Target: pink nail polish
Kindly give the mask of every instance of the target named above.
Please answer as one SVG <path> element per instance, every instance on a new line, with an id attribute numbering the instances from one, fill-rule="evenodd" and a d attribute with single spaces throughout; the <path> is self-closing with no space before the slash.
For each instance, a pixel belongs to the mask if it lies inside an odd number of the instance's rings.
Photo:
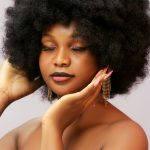
<path id="1" fill-rule="evenodd" d="M 106 75 L 104 79 L 106 79 L 111 76 L 111 75 L 113 72 L 113 70 L 111 71 Z"/>
<path id="2" fill-rule="evenodd" d="M 109 68 L 109 66 L 108 66 L 104 68 L 103 72 L 107 72 Z"/>

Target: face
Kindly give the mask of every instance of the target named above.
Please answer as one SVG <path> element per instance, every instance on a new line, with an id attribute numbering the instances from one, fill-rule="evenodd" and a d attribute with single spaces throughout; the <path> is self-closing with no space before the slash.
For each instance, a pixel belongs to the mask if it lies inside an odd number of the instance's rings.
<path id="1" fill-rule="evenodd" d="M 74 24 L 70 24 L 69 26 L 65 26 L 61 24 L 55 24 L 47 29 L 43 34 L 41 40 L 42 44 L 42 48 L 39 59 L 39 64 L 42 76 L 49 89 L 51 89 L 56 95 L 61 96 L 79 91 L 84 88 L 87 84 L 89 84 L 97 72 L 98 70 L 98 65 L 96 64 L 96 60 L 95 58 L 90 52 L 85 42 L 79 35 L 75 34 L 75 28 Z"/>

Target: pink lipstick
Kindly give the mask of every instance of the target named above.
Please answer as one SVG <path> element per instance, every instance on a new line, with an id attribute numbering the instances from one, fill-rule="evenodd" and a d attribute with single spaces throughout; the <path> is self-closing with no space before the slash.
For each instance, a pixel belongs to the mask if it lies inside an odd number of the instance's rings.
<path id="1" fill-rule="evenodd" d="M 68 80 L 72 78 L 73 77 L 75 76 L 64 72 L 55 72 L 50 75 L 54 81 L 59 82 L 63 82 Z"/>

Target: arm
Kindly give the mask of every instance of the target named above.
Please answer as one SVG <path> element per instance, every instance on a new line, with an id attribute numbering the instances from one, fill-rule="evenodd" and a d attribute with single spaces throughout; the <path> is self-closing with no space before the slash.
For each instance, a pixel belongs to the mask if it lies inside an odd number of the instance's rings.
<path id="1" fill-rule="evenodd" d="M 53 124 L 55 123 L 51 123 L 48 118 L 46 121 L 46 119 L 42 121 L 42 137 L 41 146 L 41 150 L 64 150 L 62 139 L 62 134 L 59 129 L 60 128 L 58 128 Z"/>
<path id="2" fill-rule="evenodd" d="M 33 81 L 29 81 L 27 77 L 25 72 L 21 70 L 14 68 L 6 59 L 0 67 L 0 116 L 8 105 L 17 100 L 23 97 L 32 93 L 42 85 L 41 79 L 39 77 L 38 79 Z M 18 129 L 16 129 L 9 133 L 1 139 L 0 140 L 0 150 L 15 150 L 17 149 L 16 144 L 17 146 L 17 135 Z"/>
<path id="3" fill-rule="evenodd" d="M 19 126 L 8 133 L 4 136 L 5 137 L 0 138 L 0 150 L 17 150 L 22 147 L 24 147 L 24 145 L 26 145 L 27 140 L 28 142 L 28 137 L 32 136 L 37 129 L 39 129 L 39 126 L 41 126 L 41 118 L 36 118 L 32 119 Z"/>
<path id="4" fill-rule="evenodd" d="M 9 60 L 5 60 L 1 66 L 0 67 L 0 116 L 2 113 L 8 105 L 17 100 L 32 93 L 37 89 L 43 84 L 42 80 L 39 78 L 35 79 L 37 80 L 29 81 L 28 77 L 27 79 L 27 75 L 23 70 L 19 70 L 19 69 L 13 67 L 8 61 Z"/>

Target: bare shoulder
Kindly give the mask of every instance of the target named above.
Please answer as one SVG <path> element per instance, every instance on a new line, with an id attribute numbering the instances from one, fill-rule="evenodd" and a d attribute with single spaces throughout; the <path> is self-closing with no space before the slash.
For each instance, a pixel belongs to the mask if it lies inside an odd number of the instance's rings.
<path id="1" fill-rule="evenodd" d="M 125 120 L 119 121 L 110 125 L 108 135 L 108 145 L 107 143 L 108 150 L 111 146 L 111 150 L 127 150 L 125 149 L 132 150 L 148 150 L 148 141 L 145 133 L 142 127 L 138 124 L 132 120 L 131 119 L 127 119 Z"/>
<path id="2" fill-rule="evenodd" d="M 16 150 L 17 148 L 18 142 L 20 139 L 20 137 L 24 137 L 24 138 L 26 137 L 37 128 L 40 126 L 40 118 L 36 118 L 34 119 L 33 119 L 29 121 L 14 129 L 8 133 L 0 139 L 0 147 L 6 150 L 8 149 L 9 150 L 11 148 L 12 150 Z M 25 136 L 22 136 L 23 135 Z"/>
<path id="3" fill-rule="evenodd" d="M 35 129 L 41 125 L 41 118 L 35 118 L 33 119 L 32 119 L 18 127 L 18 132 L 17 130 L 18 134 L 20 134 L 26 130 L 29 131 L 25 133 L 28 134 L 28 132 L 29 132 Z"/>
<path id="4" fill-rule="evenodd" d="M 41 118 L 35 118 L 25 123 L 19 127 L 17 132 L 18 140 L 19 145 L 23 145 L 21 144 L 28 140 L 30 136 L 34 133 L 38 131 L 39 128 L 40 130 L 41 124 Z"/>

